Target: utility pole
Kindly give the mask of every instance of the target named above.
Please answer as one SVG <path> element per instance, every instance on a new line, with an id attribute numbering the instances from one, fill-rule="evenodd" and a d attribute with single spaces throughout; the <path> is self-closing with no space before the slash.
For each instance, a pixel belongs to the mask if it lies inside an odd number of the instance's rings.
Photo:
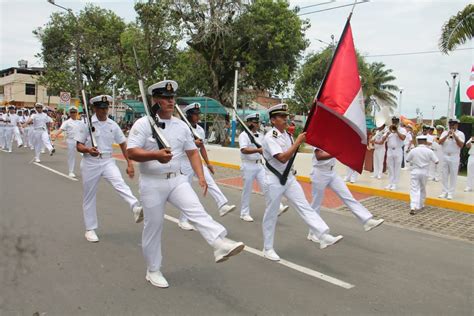
<path id="1" fill-rule="evenodd" d="M 456 77 L 457 77 L 459 73 L 455 72 L 453 72 L 451 73 L 452 79 L 452 83 L 450 97 L 450 103 L 448 120 L 455 117 L 455 103 L 456 85 Z"/>
<path id="2" fill-rule="evenodd" d="M 235 111 L 233 111 L 232 120 L 232 124 L 231 129 L 232 127 L 231 138 L 231 147 L 235 146 L 236 127 L 237 99 L 238 76 L 238 74 L 240 66 L 240 62 L 235 62 L 235 73 L 234 84 L 233 103 L 233 107 Z"/>

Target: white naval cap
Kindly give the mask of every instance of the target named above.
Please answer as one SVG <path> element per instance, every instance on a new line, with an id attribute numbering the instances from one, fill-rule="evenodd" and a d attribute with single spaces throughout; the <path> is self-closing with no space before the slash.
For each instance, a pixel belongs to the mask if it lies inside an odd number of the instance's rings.
<path id="1" fill-rule="evenodd" d="M 191 114 L 199 114 L 200 112 L 200 107 L 201 107 L 200 103 L 196 102 L 190 104 L 185 107 L 184 107 L 183 111 L 186 115 Z"/>
<path id="2" fill-rule="evenodd" d="M 90 103 L 96 106 L 103 107 L 107 107 L 108 103 L 112 102 L 113 100 L 113 98 L 109 95 L 99 95 L 94 97 L 89 100 Z"/>
<path id="3" fill-rule="evenodd" d="M 178 88 L 178 85 L 176 81 L 170 80 L 163 80 L 148 87 L 148 94 L 154 96 L 175 96 Z"/>
<path id="4" fill-rule="evenodd" d="M 456 118 L 451 118 L 450 120 L 449 118 L 448 124 L 454 123 L 458 123 L 456 124 L 460 123 L 460 120 Z"/>
<path id="5" fill-rule="evenodd" d="M 267 110 L 270 117 L 273 115 L 281 114 L 282 115 L 289 115 L 288 109 L 288 105 L 285 103 L 281 103 L 271 107 Z"/>
<path id="6" fill-rule="evenodd" d="M 70 106 L 69 108 L 69 112 L 73 111 L 77 112 L 78 110 L 76 106 Z"/>
<path id="7" fill-rule="evenodd" d="M 444 130 L 445 129 L 443 125 L 438 125 L 437 124 L 436 129 L 439 129 Z"/>
<path id="8" fill-rule="evenodd" d="M 13 105 L 8 105 L 8 110 L 14 110 L 17 108 Z"/>
<path id="9" fill-rule="evenodd" d="M 394 114 L 396 115 L 393 115 L 391 119 L 394 120 L 400 120 L 400 115 L 398 114 Z"/>
<path id="10" fill-rule="evenodd" d="M 256 121 L 258 122 L 260 118 L 260 117 L 259 113 L 255 112 L 257 113 L 253 113 L 246 116 L 245 119 L 247 121 Z"/>
<path id="11" fill-rule="evenodd" d="M 425 135 L 420 135 L 416 137 L 417 142 L 419 140 L 427 140 L 427 136 Z"/>
<path id="12" fill-rule="evenodd" d="M 35 108 L 44 108 L 44 105 L 41 103 L 39 102 L 35 104 Z"/>

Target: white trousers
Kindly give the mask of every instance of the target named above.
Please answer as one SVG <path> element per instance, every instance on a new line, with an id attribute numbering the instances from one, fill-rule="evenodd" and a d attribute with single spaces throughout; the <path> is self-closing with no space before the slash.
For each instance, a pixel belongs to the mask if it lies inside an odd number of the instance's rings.
<path id="1" fill-rule="evenodd" d="M 402 153 L 401 149 L 392 150 L 390 149 L 388 150 L 387 161 L 387 167 L 389 175 L 389 184 L 392 185 L 398 185 L 400 176 L 402 159 Z"/>
<path id="2" fill-rule="evenodd" d="M 4 136 L 5 137 L 6 149 L 10 151 L 12 150 L 12 147 L 14 135 L 14 127 L 12 126 L 8 126 L 10 127 L 5 127 Z"/>
<path id="3" fill-rule="evenodd" d="M 23 143 L 25 146 L 26 147 L 30 147 L 30 141 L 29 143 L 30 135 L 30 128 L 28 127 L 24 128 L 23 127 L 23 132 L 22 137 Z"/>
<path id="4" fill-rule="evenodd" d="M 208 193 L 212 196 L 215 201 L 218 208 L 219 209 L 223 206 L 228 203 L 228 200 L 222 192 L 216 183 L 211 174 L 209 170 L 206 166 L 203 166 L 203 169 L 205 180 L 208 186 Z M 194 175 L 195 175 L 193 171 L 189 174 L 185 175 L 186 176 L 189 183 L 190 184 L 192 184 L 192 182 Z M 183 221 L 187 221 L 186 215 L 182 212 L 180 216 L 180 221 L 183 222 Z"/>
<path id="5" fill-rule="evenodd" d="M 2 124 L 2 126 L 0 126 L 0 147 L 1 149 L 5 149 L 6 147 L 5 129 L 5 128 Z"/>
<path id="6" fill-rule="evenodd" d="M 456 184 L 459 168 L 460 157 L 458 153 L 457 155 L 444 155 L 443 160 L 442 175 L 442 179 L 443 193 L 453 195 L 455 191 Z"/>
<path id="7" fill-rule="evenodd" d="M 115 162 L 112 158 L 100 158 L 88 157 L 81 160 L 81 170 L 83 185 L 83 213 L 86 230 L 98 229 L 98 224 L 96 206 L 96 196 L 98 184 L 101 178 L 107 180 L 127 203 L 132 211 L 134 206 L 138 205 L 138 201 L 131 191 L 129 187 L 125 182 Z"/>
<path id="8" fill-rule="evenodd" d="M 376 177 L 381 177 L 383 172 L 383 165 L 385 153 L 385 148 L 377 148 L 374 150 L 373 163 L 373 175 Z"/>
<path id="9" fill-rule="evenodd" d="M 441 179 L 442 171 L 443 160 L 444 156 L 442 151 L 440 150 L 436 151 L 434 151 L 434 152 L 437 157 L 439 161 L 440 162 L 436 164 L 432 162 L 431 161 L 429 168 L 429 172 L 428 177 L 433 179 L 437 179 L 437 180 Z"/>
<path id="10" fill-rule="evenodd" d="M 39 129 L 41 130 L 35 130 L 33 131 L 34 135 L 34 139 L 35 159 L 39 159 L 42 148 L 45 147 L 50 151 L 53 149 L 49 136 L 47 132 L 48 131 L 43 130 Z"/>
<path id="11" fill-rule="evenodd" d="M 344 180 L 346 181 L 355 182 L 357 181 L 358 173 L 354 170 L 349 167 L 347 167 L 346 175 Z"/>
<path id="12" fill-rule="evenodd" d="M 266 171 L 265 184 L 264 188 L 266 207 L 262 225 L 264 240 L 264 249 L 267 250 L 273 249 L 274 241 L 274 236 L 278 217 L 278 213 L 282 196 L 285 196 L 294 206 L 300 216 L 309 227 L 310 231 L 319 238 L 324 234 L 329 232 L 329 228 L 317 212 L 315 212 L 306 199 L 304 192 L 301 186 L 293 175 L 290 175 L 285 185 L 281 186 L 279 179 L 273 174 Z"/>
<path id="13" fill-rule="evenodd" d="M 265 170 L 262 164 L 253 162 L 247 162 L 243 161 L 241 167 L 242 174 L 243 180 L 243 187 L 241 199 L 241 216 L 250 215 L 250 199 L 253 187 L 254 180 L 256 180 L 262 192 L 264 192 L 265 178 Z"/>
<path id="14" fill-rule="evenodd" d="M 472 155 L 470 155 L 468 159 L 467 172 L 467 188 L 468 188 L 472 189 L 474 184 L 474 156 Z"/>
<path id="15" fill-rule="evenodd" d="M 334 170 L 321 170 L 318 168 L 313 168 L 311 175 L 313 201 L 312 199 L 311 207 L 320 215 L 321 205 L 323 200 L 326 187 L 331 188 L 356 217 L 357 217 L 362 224 L 373 217 L 373 216 L 362 204 L 355 199 L 342 179 L 338 176 Z"/>
<path id="16" fill-rule="evenodd" d="M 22 136 L 20 132 L 20 130 L 18 126 L 15 126 L 14 129 L 14 136 L 17 143 L 18 148 L 19 146 L 23 145 L 23 141 Z"/>
<path id="17" fill-rule="evenodd" d="M 29 127 L 29 131 L 28 136 L 29 140 L 28 140 L 30 148 L 33 149 L 34 149 L 35 145 L 35 133 L 33 128 L 31 127 Z"/>
<path id="18" fill-rule="evenodd" d="M 205 240 L 212 245 L 218 237 L 224 238 L 227 233 L 225 228 L 213 219 L 205 210 L 187 179 L 184 175 L 169 179 L 157 179 L 152 175 L 141 174 L 139 183 L 140 191 L 140 196 L 144 212 L 144 225 L 142 237 L 142 248 L 149 272 L 160 271 L 162 261 L 161 238 L 163 227 L 165 205 L 167 201 L 177 208 L 180 209 L 196 228 Z"/>
<path id="19" fill-rule="evenodd" d="M 426 195 L 426 184 L 428 175 L 426 170 L 415 170 L 417 169 L 411 171 L 410 178 L 410 208 L 418 210 L 424 207 L 425 203 Z"/>
<path id="20" fill-rule="evenodd" d="M 67 139 L 68 157 L 68 169 L 69 173 L 73 173 L 75 168 L 76 152 L 76 141 L 73 139 Z"/>

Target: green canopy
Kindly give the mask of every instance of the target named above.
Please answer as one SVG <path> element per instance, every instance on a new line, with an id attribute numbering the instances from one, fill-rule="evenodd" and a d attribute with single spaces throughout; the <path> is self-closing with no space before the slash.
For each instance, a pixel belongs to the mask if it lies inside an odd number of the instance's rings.
<path id="1" fill-rule="evenodd" d="M 228 113 L 225 107 L 218 101 L 214 99 L 207 97 L 179 97 L 176 102 L 180 105 L 186 105 L 197 102 L 200 103 L 201 107 L 201 113 L 206 114 L 214 114 L 225 115 Z"/>
<path id="2" fill-rule="evenodd" d="M 370 130 L 371 130 L 376 127 L 374 121 L 372 117 L 366 117 L 366 128 Z"/>
<path id="3" fill-rule="evenodd" d="M 122 102 L 128 106 L 133 112 L 140 113 L 145 113 L 144 105 L 141 101 L 133 100 L 122 100 Z"/>

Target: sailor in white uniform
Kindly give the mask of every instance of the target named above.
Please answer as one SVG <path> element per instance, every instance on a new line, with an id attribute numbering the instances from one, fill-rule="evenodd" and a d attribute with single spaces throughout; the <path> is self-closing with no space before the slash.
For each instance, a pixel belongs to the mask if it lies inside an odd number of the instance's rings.
<path id="1" fill-rule="evenodd" d="M 238 140 L 240 149 L 240 154 L 242 162 L 241 167 L 243 182 L 243 187 L 241 201 L 241 210 L 240 217 L 243 221 L 250 222 L 254 221 L 250 214 L 250 197 L 253 187 L 254 180 L 256 180 L 262 192 L 264 192 L 265 178 L 265 169 L 263 166 L 263 157 L 262 159 L 263 148 L 258 148 L 256 144 L 252 142 L 248 134 L 244 131 L 242 131 L 239 136 Z M 263 135 L 259 132 L 260 128 L 259 113 L 254 113 L 246 116 L 245 120 L 254 137 L 255 142 L 261 146 L 263 139 Z M 288 206 L 286 205 L 280 204 L 279 216 L 288 210 Z"/>
<path id="2" fill-rule="evenodd" d="M 336 159 L 326 152 L 318 148 L 314 148 L 314 154 L 312 158 L 313 168 L 311 173 L 312 191 L 313 198 L 311 206 L 319 215 L 326 188 L 330 187 L 350 210 L 359 220 L 363 225 L 365 231 L 369 231 L 383 223 L 384 219 L 373 219 L 373 215 L 358 201 L 353 196 L 344 182 L 337 174 L 335 170 Z M 319 239 L 310 230 L 306 239 L 319 243 Z"/>
<path id="3" fill-rule="evenodd" d="M 75 106 L 70 106 L 69 113 L 70 117 L 62 123 L 57 133 L 54 135 L 53 140 L 55 140 L 61 134 L 66 131 L 66 140 L 68 152 L 68 165 L 69 177 L 77 177 L 74 173 L 76 154 L 77 150 L 76 149 L 75 133 L 80 129 L 85 127 L 82 121 L 78 119 L 77 115 L 78 111 Z"/>
<path id="4" fill-rule="evenodd" d="M 34 143 L 35 138 L 34 133 L 33 122 L 29 120 L 32 116 L 32 115 L 37 113 L 35 109 L 31 109 L 29 112 L 28 118 L 27 118 L 25 123 L 24 124 L 24 128 L 27 129 L 28 129 L 28 142 L 29 146 L 32 151 L 35 149 L 35 141 Z"/>
<path id="5" fill-rule="evenodd" d="M 265 195 L 266 207 L 262 225 L 264 240 L 264 257 L 273 261 L 279 261 L 280 258 L 274 249 L 274 237 L 280 203 L 283 195 L 295 206 L 298 213 L 309 227 L 311 232 L 320 240 L 320 248 L 323 249 L 340 241 L 344 236 L 339 236 L 335 237 L 329 234 L 329 228 L 319 215 L 310 205 L 306 199 L 303 189 L 294 176 L 294 172 L 290 172 L 286 182 L 282 186 L 281 179 L 288 162 L 304 141 L 306 133 L 301 133 L 294 142 L 291 137 L 286 131 L 287 126 L 288 108 L 286 104 L 280 104 L 270 107 L 268 111 L 273 128 L 265 135 L 262 143 L 263 151 L 263 155 L 266 161 L 266 175 L 264 189 Z"/>
<path id="6" fill-rule="evenodd" d="M 449 131 L 444 131 L 440 138 L 439 143 L 442 147 L 443 153 L 443 157 L 442 180 L 443 190 L 439 198 L 453 199 L 456 185 L 459 168 L 460 158 L 460 153 L 461 149 L 464 145 L 465 140 L 465 136 L 463 132 L 457 129 L 458 128 L 459 120 L 454 118 L 448 121 L 449 127 Z"/>
<path id="7" fill-rule="evenodd" d="M 34 145 L 34 151 L 35 149 L 34 160 L 36 162 L 40 162 L 40 155 L 43 145 L 47 148 L 51 156 L 54 154 L 55 150 L 52 145 L 49 137 L 50 127 L 53 121 L 47 114 L 43 112 L 43 104 L 39 103 L 36 103 L 35 106 L 36 113 L 30 116 L 30 117 L 26 123 L 26 125 L 33 123 L 33 127 L 34 139 L 33 137 Z"/>
<path id="8" fill-rule="evenodd" d="M 389 183 L 384 189 L 391 190 L 396 190 L 399 182 L 401 166 L 403 157 L 403 149 L 404 141 L 406 137 L 406 130 L 399 126 L 400 119 L 396 116 L 392 117 L 392 124 L 386 132 L 382 140 L 387 143 L 387 167 L 389 175 Z"/>
<path id="9" fill-rule="evenodd" d="M 15 137 L 15 130 L 16 128 L 17 130 L 20 125 L 20 118 L 16 113 L 16 111 L 15 106 L 11 105 L 8 108 L 9 112 L 4 116 L 5 130 L 5 138 L 6 142 L 7 150 L 10 154 L 12 152 L 13 142 L 13 141 Z M 20 148 L 23 144 L 20 137 L 19 141 L 17 138 L 18 146 Z"/>
<path id="10" fill-rule="evenodd" d="M 466 188 L 463 190 L 466 192 L 472 192 L 472 191 L 474 187 L 474 148 L 473 144 L 474 140 L 474 134 L 466 143 L 466 147 L 469 149 L 468 154 L 469 155 L 467 169 L 467 181 Z"/>
<path id="11" fill-rule="evenodd" d="M 126 139 L 120 127 L 112 120 L 108 118 L 108 110 L 112 97 L 105 95 L 101 95 L 90 99 L 90 103 L 94 106 L 95 114 L 91 117 L 92 127 L 92 132 L 97 142 L 96 147 L 92 146 L 89 128 L 85 125 L 79 126 L 74 136 L 77 151 L 83 153 L 83 158 L 81 162 L 81 171 L 83 186 L 83 211 L 85 227 L 85 238 L 90 242 L 98 242 L 99 239 L 95 231 L 98 227 L 98 223 L 96 205 L 96 195 L 99 182 L 101 178 L 107 180 L 127 203 L 132 211 L 135 222 L 138 223 L 143 220 L 143 211 L 138 201 L 122 177 L 121 173 L 112 156 L 114 143 L 119 144 L 120 148 L 127 163 L 127 167 L 126 171 L 130 178 L 133 178 L 134 172 L 133 162 L 128 159 L 126 148 Z"/>
<path id="12" fill-rule="evenodd" d="M 140 174 L 139 186 L 141 200 L 143 204 L 145 218 L 142 239 L 142 247 L 147 266 L 146 280 L 155 286 L 165 288 L 170 286 L 161 271 L 162 266 L 161 237 L 163 229 L 164 215 L 166 202 L 169 202 L 182 211 L 202 236 L 214 249 L 215 260 L 218 264 L 243 251 L 244 244 L 226 239 L 226 229 L 214 220 L 204 209 L 186 176 L 180 173 L 183 159 L 189 159 L 194 172 L 199 180 L 199 184 L 206 194 L 207 184 L 204 176 L 202 163 L 190 129 L 183 121 L 172 116 L 174 111 L 175 95 L 178 86 L 175 81 L 165 80 L 148 87 L 148 93 L 152 95 L 152 104 L 151 111 L 153 118 L 162 128 L 161 132 L 170 145 L 170 148 L 159 149 L 156 139 L 153 134 L 148 116 L 137 120 L 130 131 L 127 150 L 130 158 L 139 162 Z"/>
<path id="13" fill-rule="evenodd" d="M 6 108 L 4 107 L 0 107 L 0 149 L 5 151 L 6 147 L 5 134 L 5 130 Z"/>
<path id="14" fill-rule="evenodd" d="M 441 135 L 444 131 L 444 126 L 440 125 L 439 124 L 436 128 L 437 133 L 435 137 L 433 138 L 433 142 L 431 147 L 433 151 L 437 157 L 439 161 L 439 163 L 435 164 L 434 163 L 430 164 L 429 179 L 430 180 L 432 180 L 436 182 L 440 181 L 443 161 L 443 152 L 442 145 L 439 144 L 439 140 Z"/>
<path id="15" fill-rule="evenodd" d="M 409 162 L 411 171 L 410 174 L 410 214 L 414 215 L 422 209 L 424 208 L 426 196 L 426 184 L 428 176 L 430 163 L 438 163 L 439 161 L 433 151 L 429 148 L 428 141 L 428 135 L 419 135 L 416 139 L 418 144 L 415 148 L 411 150 L 407 157 L 407 162 Z"/>
<path id="16" fill-rule="evenodd" d="M 383 166 L 386 149 L 385 148 L 385 144 L 383 140 L 384 135 L 384 131 L 385 125 L 383 125 L 377 129 L 374 136 L 372 136 L 372 141 L 374 145 L 373 166 L 373 177 L 377 179 L 381 179 L 383 172 Z"/>
<path id="17" fill-rule="evenodd" d="M 205 136 L 205 131 L 198 123 L 200 119 L 200 103 L 193 103 L 186 106 L 183 110 L 183 112 L 186 116 L 189 122 L 190 122 L 199 138 L 195 140 L 195 143 L 198 148 L 203 160 L 206 164 L 207 168 L 203 168 L 204 174 L 209 192 L 215 201 L 218 209 L 219 215 L 224 216 L 235 209 L 236 205 L 229 205 L 228 200 L 217 185 L 211 174 L 216 173 L 208 158 L 207 151 L 204 144 Z M 182 160 L 181 172 L 187 176 L 189 183 L 192 183 L 192 180 L 195 175 L 191 164 L 187 158 Z M 185 214 L 181 212 L 178 226 L 185 230 L 193 230 L 195 229 L 188 221 Z"/>

